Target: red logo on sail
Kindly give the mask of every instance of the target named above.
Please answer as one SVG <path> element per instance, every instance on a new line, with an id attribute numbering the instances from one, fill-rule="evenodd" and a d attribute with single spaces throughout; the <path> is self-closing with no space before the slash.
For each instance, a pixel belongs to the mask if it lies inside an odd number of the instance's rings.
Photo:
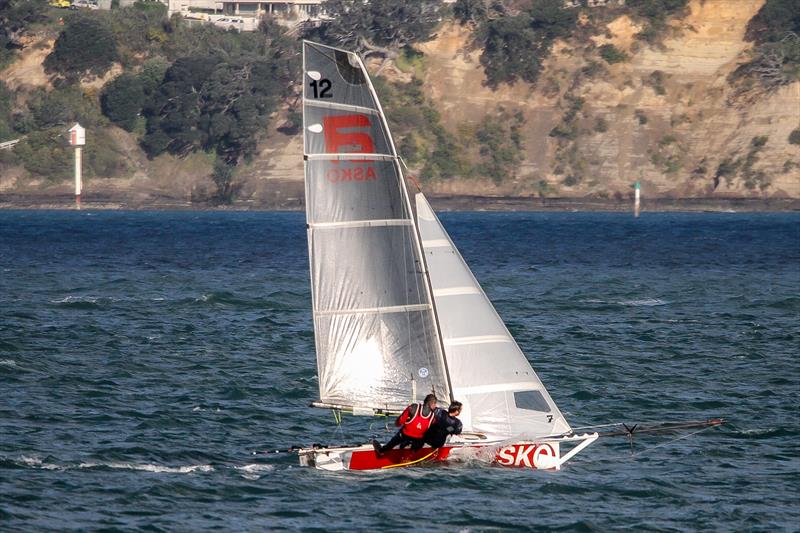
<path id="1" fill-rule="evenodd" d="M 351 115 L 343 115 L 327 116 L 323 118 L 323 129 L 327 153 L 375 153 L 374 142 L 369 133 L 357 130 L 371 127 L 369 116 L 362 114 L 353 114 Z M 377 180 L 377 175 L 370 160 L 348 160 L 344 161 L 332 160 L 333 166 L 326 170 L 325 179 L 332 183 Z"/>
<path id="2" fill-rule="evenodd" d="M 497 451 L 496 456 L 496 462 L 502 465 L 509 466 L 535 468 L 552 468 L 552 464 L 557 457 L 555 450 L 552 446 L 546 443 L 540 444 L 520 444 L 504 447 Z"/>

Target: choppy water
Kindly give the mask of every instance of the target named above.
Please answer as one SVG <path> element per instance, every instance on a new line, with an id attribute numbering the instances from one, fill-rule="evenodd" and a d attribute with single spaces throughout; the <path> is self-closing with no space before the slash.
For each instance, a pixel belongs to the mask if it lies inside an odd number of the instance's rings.
<path id="1" fill-rule="evenodd" d="M 676 441 L 671 437 L 639 437 L 632 452 L 624 439 L 602 441 L 588 448 L 558 473 L 511 470 L 478 465 L 335 474 L 300 468 L 289 455 L 255 456 L 251 452 L 319 442 L 361 441 L 382 428 L 366 419 L 350 419 L 337 431 L 328 412 L 305 408 L 317 394 L 303 214 L 299 213 L 177 213 L 0 211 L 0 531 L 115 529 L 280 531 L 377 530 L 511 531 L 518 530 L 797 530 L 800 519 L 800 369 L 800 214 L 646 214 L 636 221 L 626 214 L 528 213 L 447 213 L 442 220 L 573 427 L 620 421 L 640 423 L 725 416 L 732 423 Z"/>

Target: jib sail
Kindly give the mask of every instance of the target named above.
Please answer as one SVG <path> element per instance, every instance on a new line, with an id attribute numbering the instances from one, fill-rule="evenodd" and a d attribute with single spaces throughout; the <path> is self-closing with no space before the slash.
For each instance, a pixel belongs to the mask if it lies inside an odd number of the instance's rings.
<path id="1" fill-rule="evenodd" d="M 539 437 L 570 432 L 570 427 L 515 341 L 451 240 L 423 195 L 419 192 L 416 196 L 417 221 L 430 277 L 454 398 L 465 403 L 461 418 L 466 429 L 497 438 L 520 436 Z"/>

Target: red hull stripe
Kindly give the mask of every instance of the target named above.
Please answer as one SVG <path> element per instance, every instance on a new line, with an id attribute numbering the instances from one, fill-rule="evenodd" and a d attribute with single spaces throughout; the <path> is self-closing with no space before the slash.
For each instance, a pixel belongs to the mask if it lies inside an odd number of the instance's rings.
<path id="1" fill-rule="evenodd" d="M 379 459 L 373 450 L 354 451 L 352 453 L 349 468 L 351 470 L 367 470 L 408 466 L 412 464 L 419 464 L 427 460 L 432 461 L 441 461 L 446 459 L 450 452 L 451 447 L 445 447 L 434 450 L 428 448 L 423 448 L 419 450 L 395 449 L 387 451 Z"/>
<path id="2" fill-rule="evenodd" d="M 378 458 L 373 450 L 362 449 L 351 452 L 349 470 L 370 470 L 403 467 L 417 465 L 427 462 L 446 461 L 454 447 L 450 446 L 437 449 L 423 448 L 418 450 L 400 449 L 392 449 Z M 496 451 L 494 463 L 503 466 L 531 468 L 539 468 L 540 457 L 545 456 L 552 460 L 557 459 L 558 454 L 550 444 L 544 443 L 532 444 L 517 444 L 506 446 Z M 551 468 L 552 464 L 544 467 Z"/>

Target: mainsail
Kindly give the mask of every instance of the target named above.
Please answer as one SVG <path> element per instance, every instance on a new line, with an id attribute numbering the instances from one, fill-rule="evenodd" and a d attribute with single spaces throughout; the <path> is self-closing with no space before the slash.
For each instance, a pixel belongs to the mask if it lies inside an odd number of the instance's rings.
<path id="1" fill-rule="evenodd" d="M 348 408 L 361 415 L 378 410 L 396 411 L 434 390 L 440 398 L 449 398 L 450 390 L 420 245 L 397 155 L 381 108 L 362 62 L 354 53 L 304 41 L 304 69 L 303 114 L 306 204 L 314 324 L 321 405 Z"/>
<path id="2" fill-rule="evenodd" d="M 463 402 L 465 407 L 461 417 L 466 429 L 493 437 L 529 436 L 536 437 L 555 435 L 571 431 L 569 426 L 452 242 L 424 196 L 420 192 L 416 197 L 417 221 L 430 277 L 454 397 Z"/>

